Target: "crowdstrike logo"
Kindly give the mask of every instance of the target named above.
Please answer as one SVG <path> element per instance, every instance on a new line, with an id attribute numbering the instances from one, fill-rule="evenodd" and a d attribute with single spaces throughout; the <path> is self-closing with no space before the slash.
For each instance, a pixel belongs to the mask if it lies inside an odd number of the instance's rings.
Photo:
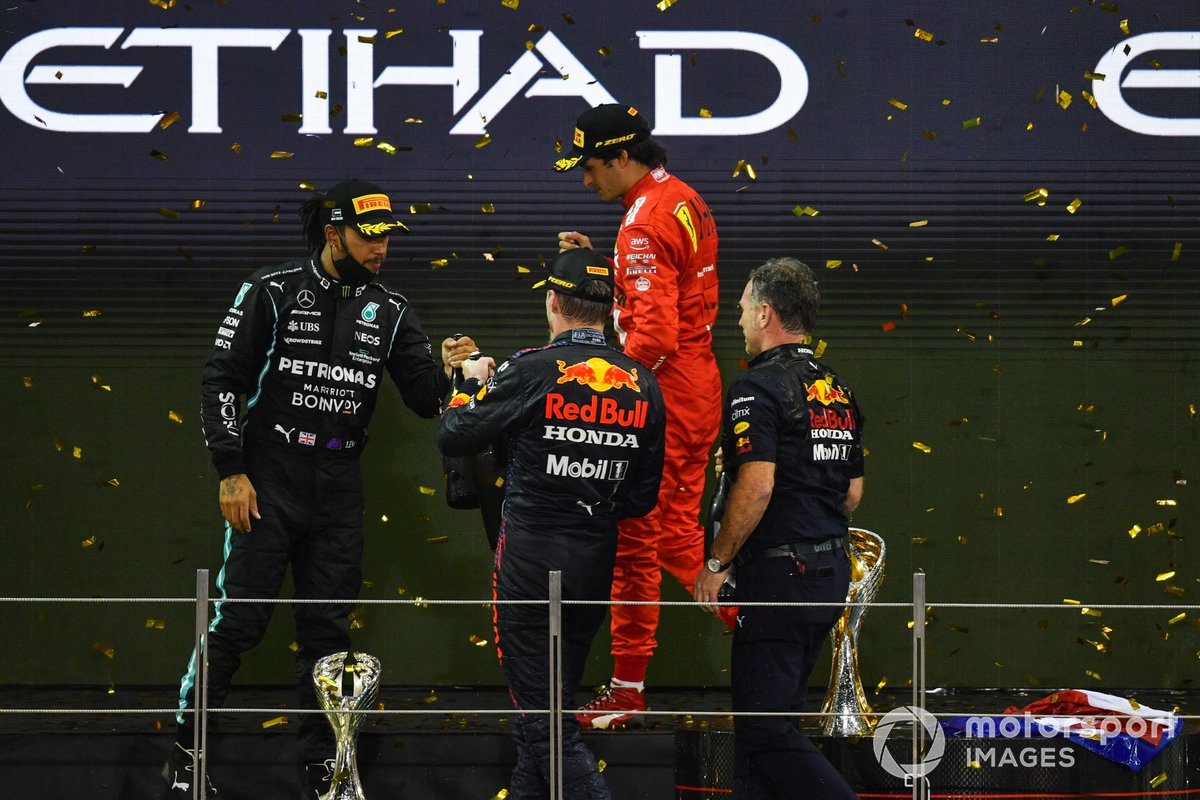
<path id="1" fill-rule="evenodd" d="M 94 48 L 185 48 L 191 54 L 191 133 L 219 133 L 220 51 L 231 47 L 275 50 L 294 33 L 301 39 L 300 87 L 301 135 L 332 134 L 330 103 L 325 99 L 332 80 L 330 57 L 333 29 L 137 27 L 62 27 L 38 31 L 15 43 L 0 59 L 0 100 L 17 119 L 42 130 L 74 132 L 146 133 L 153 129 L 163 114 L 80 113 L 45 107 L 30 97 L 29 85 L 104 85 L 130 88 L 145 68 L 138 64 L 107 65 L 34 62 L 53 49 L 80 52 L 79 60 L 95 60 Z M 787 124 L 805 104 L 810 83 L 801 57 L 778 39 L 747 31 L 642 31 L 634 31 L 640 50 L 668 51 L 654 55 L 653 71 L 655 136 L 743 136 L 769 131 Z M 549 30 L 494 77 L 494 83 L 481 93 L 480 50 L 484 30 L 449 30 L 448 64 L 375 66 L 377 29 L 343 29 L 335 41 L 345 51 L 346 135 L 375 135 L 375 94 L 385 86 L 439 86 L 451 89 L 451 110 L 458 119 L 449 130 L 450 134 L 479 136 L 516 97 L 579 97 L 589 106 L 618 101 L 556 34 Z M 733 51 L 770 62 L 780 77 L 776 97 L 760 97 L 760 110 L 743 116 L 707 117 L 684 115 L 683 54 L 699 50 Z M 162 106 L 150 95 L 143 102 L 147 108 Z"/>

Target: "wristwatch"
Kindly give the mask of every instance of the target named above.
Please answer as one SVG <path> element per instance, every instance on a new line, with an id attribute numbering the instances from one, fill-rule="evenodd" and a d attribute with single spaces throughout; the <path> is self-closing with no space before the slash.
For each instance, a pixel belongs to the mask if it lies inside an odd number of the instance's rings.
<path id="1" fill-rule="evenodd" d="M 706 568 L 713 573 L 721 573 L 729 569 L 732 562 L 726 563 L 721 562 L 718 558 L 713 557 L 706 560 Z"/>

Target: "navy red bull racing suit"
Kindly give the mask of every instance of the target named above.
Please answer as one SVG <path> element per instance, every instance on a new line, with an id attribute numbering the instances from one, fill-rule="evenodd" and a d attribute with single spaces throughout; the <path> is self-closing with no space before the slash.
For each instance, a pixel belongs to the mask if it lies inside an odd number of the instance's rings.
<path id="1" fill-rule="evenodd" d="M 504 604 L 506 600 L 548 600 L 548 571 L 561 570 L 563 599 L 600 601 L 590 605 L 563 606 L 563 697 L 569 703 L 580 681 L 589 646 L 606 613 L 616 553 L 618 520 L 646 515 L 656 504 L 663 458 L 665 414 L 661 393 L 651 371 L 607 345 L 601 331 L 581 327 L 561 334 L 548 346 L 520 352 L 501 365 L 485 385 L 469 379 L 451 402 L 439 428 L 438 445 L 449 456 L 477 453 L 486 443 L 503 438 L 507 453 L 502 530 L 494 561 L 495 626 L 502 668 L 517 709 L 548 709 L 550 680 L 546 605 Z M 510 787 L 514 799 L 549 797 L 549 723 L 544 714 L 521 714 L 513 726 L 519 756 Z M 563 717 L 565 797 L 606 799 L 609 795 L 573 714 Z"/>

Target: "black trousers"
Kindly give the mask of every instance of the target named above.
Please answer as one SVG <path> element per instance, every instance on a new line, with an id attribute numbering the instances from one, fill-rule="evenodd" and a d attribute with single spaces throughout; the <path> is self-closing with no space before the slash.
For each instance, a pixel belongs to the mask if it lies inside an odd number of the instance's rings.
<path id="1" fill-rule="evenodd" d="M 803 712 L 809 677 L 824 643 L 843 609 L 837 607 L 793 608 L 741 607 L 732 649 L 731 685 L 734 712 Z M 735 716 L 735 799 L 740 800 L 857 800 L 857 795 L 800 729 L 794 716 Z M 764 558 L 741 566 L 737 576 L 737 600 L 743 602 L 845 602 L 851 569 L 845 552 L 839 549 L 832 552 L 809 555 L 802 574 L 792 557 Z"/>
<path id="2" fill-rule="evenodd" d="M 277 598 L 290 563 L 296 598 L 351 600 L 358 598 L 362 577 L 363 527 L 362 469 L 358 460 L 320 452 L 306 453 L 293 448 L 250 445 L 246 452 L 247 473 L 257 492 L 260 520 L 251 519 L 251 532 L 239 534 L 226 523 L 224 561 L 216 583 L 221 598 Z M 208 636 L 208 703 L 215 708 L 223 704 L 242 655 L 262 640 L 275 604 L 218 603 Z M 348 616 L 353 606 L 348 603 L 298 604 L 293 606 L 298 646 L 295 667 L 299 708 L 318 708 L 310 674 L 317 658 L 350 648 Z M 322 714 L 303 714 L 299 724 L 302 756 L 307 763 L 334 757 L 333 733 Z M 194 708 L 197 671 L 194 651 L 181 684 L 180 709 Z M 178 714 L 178 741 L 190 750 L 192 743 L 192 715 Z"/>
<path id="3" fill-rule="evenodd" d="M 501 665 L 517 713 L 512 732 L 518 755 L 510 783 L 510 800 L 549 800 L 550 724 L 546 713 L 525 713 L 524 709 L 549 709 L 549 664 L 548 611 L 546 604 L 496 604 L 495 622 Z M 562 609 L 562 693 L 565 708 L 574 708 L 573 701 L 593 638 L 605 618 L 611 590 L 612 557 L 606 563 L 576 564 L 563 568 L 563 599 L 587 599 L 600 601 L 590 605 L 564 605 Z M 594 756 L 586 745 L 573 712 L 563 716 L 563 780 L 565 800 L 612 800 L 601 774 Z M 496 599 L 548 600 L 547 571 L 505 558 L 506 538 L 517 534 L 505 524 L 496 556 Z M 615 548 L 615 524 L 612 533 Z"/>

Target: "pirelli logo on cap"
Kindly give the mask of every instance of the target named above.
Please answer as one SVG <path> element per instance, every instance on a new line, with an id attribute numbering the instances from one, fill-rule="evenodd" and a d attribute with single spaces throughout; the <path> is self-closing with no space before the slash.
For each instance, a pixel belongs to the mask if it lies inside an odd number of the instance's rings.
<path id="1" fill-rule="evenodd" d="M 587 274 L 609 276 L 609 269 L 605 267 L 587 266 L 586 269 Z"/>
<path id="2" fill-rule="evenodd" d="M 578 127 L 575 129 L 573 142 L 576 147 L 583 147 L 585 143 L 585 133 Z"/>
<path id="3" fill-rule="evenodd" d="M 378 210 L 391 211 L 390 199 L 385 194 L 371 194 L 353 198 L 352 202 L 357 216 L 372 211 Z"/>

